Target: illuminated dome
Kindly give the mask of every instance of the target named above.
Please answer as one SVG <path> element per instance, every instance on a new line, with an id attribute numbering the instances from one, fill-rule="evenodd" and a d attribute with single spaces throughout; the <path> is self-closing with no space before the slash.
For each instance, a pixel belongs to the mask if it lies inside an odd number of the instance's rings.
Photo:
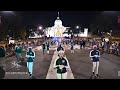
<path id="1" fill-rule="evenodd" d="M 54 25 L 57 26 L 62 26 L 62 22 L 59 18 L 58 16 L 56 21 L 55 19 Z"/>
<path id="2" fill-rule="evenodd" d="M 54 23 L 55 26 L 62 26 L 62 22 L 59 17 L 59 13 L 58 11 L 58 16 Z"/>

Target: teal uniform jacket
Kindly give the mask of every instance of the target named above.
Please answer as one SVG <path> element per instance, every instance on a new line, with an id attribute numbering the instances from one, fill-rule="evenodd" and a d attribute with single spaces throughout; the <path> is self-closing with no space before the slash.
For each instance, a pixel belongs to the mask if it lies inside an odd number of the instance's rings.
<path id="1" fill-rule="evenodd" d="M 92 61 L 95 62 L 99 61 L 100 55 L 100 51 L 98 50 L 91 50 L 90 53 L 89 57 L 90 56 Z M 95 56 L 96 56 L 96 57 L 95 58 Z"/>
<path id="2" fill-rule="evenodd" d="M 64 48 L 63 47 L 59 47 L 58 46 L 57 51 L 64 50 Z"/>
<path id="3" fill-rule="evenodd" d="M 2 48 L 0 48 L 0 58 L 3 57 L 5 57 L 5 50 Z"/>
<path id="4" fill-rule="evenodd" d="M 15 49 L 16 52 L 18 53 L 22 53 L 22 46 L 17 46 Z"/>
<path id="5" fill-rule="evenodd" d="M 35 52 L 33 51 L 27 51 L 26 54 L 27 62 L 33 62 L 35 57 Z"/>
<path id="6" fill-rule="evenodd" d="M 49 43 L 47 43 L 46 46 L 47 46 L 47 50 L 49 50 Z"/>
<path id="7" fill-rule="evenodd" d="M 42 49 L 45 49 L 45 44 L 43 42 Z"/>
<path id="8" fill-rule="evenodd" d="M 71 45 L 71 50 L 73 50 L 73 45 Z"/>
<path id="9" fill-rule="evenodd" d="M 47 46 L 47 50 L 49 50 L 49 46 Z"/>

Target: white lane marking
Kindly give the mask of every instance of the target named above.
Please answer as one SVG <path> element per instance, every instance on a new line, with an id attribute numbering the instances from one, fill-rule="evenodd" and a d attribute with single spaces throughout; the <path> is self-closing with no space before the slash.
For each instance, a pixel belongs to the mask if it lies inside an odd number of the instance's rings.
<path id="1" fill-rule="evenodd" d="M 56 58 L 58 58 L 57 52 L 55 50 L 53 57 L 49 68 L 48 71 L 46 78 L 47 79 L 57 79 L 56 73 L 56 69 L 53 68 L 54 62 Z M 67 79 L 74 79 L 74 78 L 71 68 L 69 68 L 68 73 Z M 66 56 L 65 58 L 67 59 Z"/>
<path id="2" fill-rule="evenodd" d="M 22 67 L 18 64 L 19 62 L 14 61 L 10 63 L 12 64 L 12 67 L 11 68 L 17 67 L 16 68 Z"/>

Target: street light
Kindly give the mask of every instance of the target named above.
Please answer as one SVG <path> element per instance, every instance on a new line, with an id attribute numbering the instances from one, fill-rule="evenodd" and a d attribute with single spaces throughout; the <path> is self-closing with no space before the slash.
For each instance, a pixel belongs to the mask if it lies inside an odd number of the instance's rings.
<path id="1" fill-rule="evenodd" d="M 42 30 L 43 27 L 41 26 L 39 26 L 39 30 Z"/>
<path id="2" fill-rule="evenodd" d="M 79 26 L 76 26 L 76 29 L 79 29 Z"/>

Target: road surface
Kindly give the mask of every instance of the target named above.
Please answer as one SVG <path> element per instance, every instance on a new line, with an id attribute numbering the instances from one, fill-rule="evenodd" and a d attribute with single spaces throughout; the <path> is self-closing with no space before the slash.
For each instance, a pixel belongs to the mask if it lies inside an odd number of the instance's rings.
<path id="1" fill-rule="evenodd" d="M 70 53 L 69 47 L 65 47 L 69 49 L 66 50 L 66 56 L 69 62 L 73 75 L 75 79 L 89 79 L 89 78 L 91 74 L 92 66 L 92 62 L 90 60 L 89 56 L 90 48 L 82 49 L 76 48 L 74 54 Z M 99 74 L 100 74 L 99 79 L 120 79 L 120 75 L 118 75 L 118 73 L 120 74 L 120 57 L 111 54 L 107 54 L 105 53 L 101 55 L 100 61 Z M 48 76 L 48 71 L 52 60 L 53 54 L 56 48 L 52 47 L 52 48 L 49 55 L 47 54 L 42 55 L 42 50 L 36 50 L 36 56 L 33 69 L 33 73 L 35 78 L 38 79 L 46 79 L 47 74 Z M 11 68 L 11 62 L 16 61 L 16 59 L 14 55 L 13 57 L 7 58 L 5 61 L 6 67 L 6 71 L 7 73 L 4 79 L 28 79 L 27 69 L 24 65 L 18 68 L 15 67 Z M 18 73 L 19 74 L 11 74 L 8 72 L 23 72 L 22 74 Z M 25 59 L 25 50 L 22 55 Z"/>

